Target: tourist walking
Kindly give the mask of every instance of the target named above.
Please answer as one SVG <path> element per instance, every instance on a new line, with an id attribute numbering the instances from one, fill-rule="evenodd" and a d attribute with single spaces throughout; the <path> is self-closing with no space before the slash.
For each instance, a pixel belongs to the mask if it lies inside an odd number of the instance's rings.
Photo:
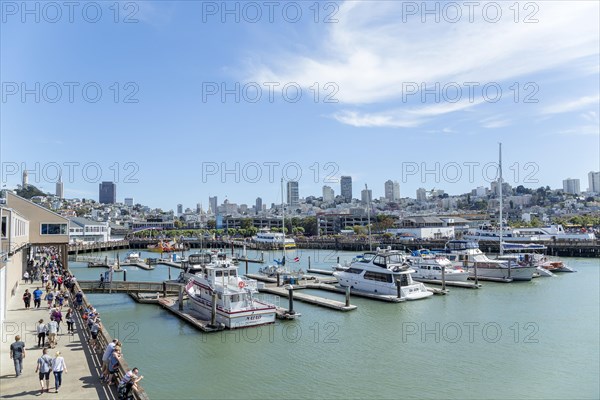
<path id="1" fill-rule="evenodd" d="M 52 305 L 54 298 L 54 293 L 48 288 L 47 292 L 45 296 L 45 300 L 46 300 L 48 305 L 48 309 L 49 309 L 53 306 Z"/>
<path id="2" fill-rule="evenodd" d="M 48 339 L 49 345 L 53 349 L 56 345 L 56 338 L 58 331 L 58 325 L 56 321 L 54 321 L 51 317 L 51 321 L 47 324 Z"/>
<path id="3" fill-rule="evenodd" d="M 25 309 L 29 309 L 30 307 L 31 298 L 32 296 L 28 289 L 26 289 L 25 292 L 22 297 L 24 302 L 25 308 Z"/>
<path id="4" fill-rule="evenodd" d="M 52 370 L 54 375 L 55 381 L 55 392 L 58 393 L 61 385 L 62 385 L 62 376 L 63 372 L 67 374 L 67 367 L 64 359 L 61 355 L 61 351 L 57 351 L 56 356 L 53 360 L 52 365 Z"/>
<path id="5" fill-rule="evenodd" d="M 18 377 L 21 375 L 23 366 L 23 360 L 25 357 L 26 352 L 25 347 L 25 343 L 20 340 L 21 339 L 18 334 L 15 338 L 15 342 L 11 344 L 10 349 L 10 358 L 13 359 L 15 369 L 16 377 Z"/>
<path id="6" fill-rule="evenodd" d="M 43 323 L 43 319 L 40 319 L 36 328 L 38 340 L 38 347 L 42 347 L 45 346 L 45 340 L 47 332 L 47 328 L 46 324 Z"/>
<path id="7" fill-rule="evenodd" d="M 100 274 L 100 279 L 99 288 L 104 288 L 104 285 L 105 279 L 103 274 Z"/>
<path id="8" fill-rule="evenodd" d="M 34 300 L 34 304 L 35 308 L 39 309 L 40 307 L 42 294 L 44 293 L 42 291 L 38 286 L 35 291 L 33 293 Z"/>
<path id="9" fill-rule="evenodd" d="M 81 290 L 79 290 L 77 294 L 75 296 L 75 301 L 77 308 L 77 309 L 81 311 L 83 306 L 83 294 Z"/>
<path id="10" fill-rule="evenodd" d="M 23 279 L 25 284 L 27 284 L 29 280 L 30 276 L 28 271 L 25 271 L 24 275 L 23 273 Z"/>
<path id="11" fill-rule="evenodd" d="M 46 392 L 49 392 L 49 379 L 50 373 L 52 366 L 53 361 L 51 357 L 47 354 L 49 349 L 45 348 L 43 350 L 42 356 L 37 360 L 37 364 L 35 372 L 39 373 L 40 387 L 41 385 L 40 396 L 46 389 Z M 45 379 L 45 385 L 43 384 Z"/>

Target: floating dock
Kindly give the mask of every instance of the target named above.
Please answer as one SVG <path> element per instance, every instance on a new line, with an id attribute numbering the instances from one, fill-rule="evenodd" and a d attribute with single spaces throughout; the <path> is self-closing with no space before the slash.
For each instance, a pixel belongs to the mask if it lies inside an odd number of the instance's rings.
<path id="1" fill-rule="evenodd" d="M 154 266 L 150 265 L 149 265 L 144 262 L 138 261 L 140 262 L 124 262 L 120 263 L 121 268 L 122 267 L 126 266 L 135 267 L 146 270 L 154 270 L 155 268 Z"/>
<path id="2" fill-rule="evenodd" d="M 481 287 L 483 286 L 480 284 L 475 284 L 474 282 L 454 281 L 446 281 L 445 284 L 447 286 L 467 288 L 477 289 Z M 443 285 L 442 281 L 440 280 L 435 280 L 415 278 L 413 276 L 413 280 L 416 281 L 429 284 L 439 285 Z"/>
<path id="3" fill-rule="evenodd" d="M 184 303 L 182 312 L 180 311 L 178 301 L 176 297 L 168 297 L 164 298 L 160 298 L 156 301 L 162 308 L 174 314 L 181 319 L 189 323 L 196 328 L 204 332 L 214 332 L 226 329 L 224 325 L 215 326 L 211 326 L 209 321 L 203 319 L 198 313 L 191 309 L 190 309 L 188 305 Z"/>
<path id="4" fill-rule="evenodd" d="M 343 302 L 303 293 L 297 293 L 293 292 L 293 299 L 303 302 L 315 305 L 340 311 L 350 311 L 356 309 L 357 305 L 347 305 Z M 289 299 L 289 292 L 287 288 L 270 285 L 258 289 L 259 291 L 284 297 Z"/>
<path id="5" fill-rule="evenodd" d="M 245 257 L 234 256 L 232 259 L 234 261 L 240 262 L 257 263 L 264 263 L 264 259 L 262 258 L 256 259 Z"/>
<path id="6" fill-rule="evenodd" d="M 312 269 L 310 267 L 307 271 L 309 273 L 313 273 L 323 275 L 333 276 L 333 270 Z"/>
<path id="7" fill-rule="evenodd" d="M 478 276 L 477 279 L 479 281 L 488 281 L 495 282 L 508 283 L 513 282 L 513 278 L 502 278 L 488 277 L 484 277 Z M 468 280 L 475 280 L 475 278 L 470 276 L 469 276 Z"/>
<path id="8" fill-rule="evenodd" d="M 361 291 L 350 289 L 350 294 L 354 296 L 372 299 L 380 301 L 397 303 L 399 302 L 406 301 L 406 299 L 402 299 L 392 295 L 380 295 Z M 345 289 L 328 284 L 324 283 L 311 283 L 306 285 L 308 289 L 312 289 L 323 290 L 342 294 L 346 294 Z"/>

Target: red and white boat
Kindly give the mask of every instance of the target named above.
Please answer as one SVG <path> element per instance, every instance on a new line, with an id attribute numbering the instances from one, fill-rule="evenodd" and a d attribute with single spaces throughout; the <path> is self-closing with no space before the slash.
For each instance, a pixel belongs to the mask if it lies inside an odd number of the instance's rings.
<path id="1" fill-rule="evenodd" d="M 200 270 L 195 274 L 191 276 L 186 286 L 190 307 L 197 312 L 204 318 L 211 320 L 214 298 L 216 302 L 216 322 L 223 325 L 229 329 L 233 329 L 274 323 L 276 316 L 276 306 L 260 300 L 254 297 L 258 293 L 257 286 L 257 281 L 238 276 L 238 268 L 229 260 L 214 260 L 208 264 L 199 266 Z"/>

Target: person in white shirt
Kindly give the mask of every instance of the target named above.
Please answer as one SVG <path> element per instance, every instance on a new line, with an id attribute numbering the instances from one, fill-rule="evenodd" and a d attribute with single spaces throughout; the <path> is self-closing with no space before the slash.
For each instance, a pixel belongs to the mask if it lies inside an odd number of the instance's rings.
<path id="1" fill-rule="evenodd" d="M 61 385 L 62 385 L 62 374 L 63 372 L 67 373 L 67 367 L 64 359 L 61 355 L 61 351 L 57 351 L 55 357 L 52 362 L 52 370 L 54 375 L 55 381 L 55 392 L 58 393 Z"/>
<path id="2" fill-rule="evenodd" d="M 50 347 L 53 348 L 56 346 L 56 338 L 58 331 L 58 326 L 57 322 L 52 319 L 51 320 L 47 325 L 48 339 Z"/>

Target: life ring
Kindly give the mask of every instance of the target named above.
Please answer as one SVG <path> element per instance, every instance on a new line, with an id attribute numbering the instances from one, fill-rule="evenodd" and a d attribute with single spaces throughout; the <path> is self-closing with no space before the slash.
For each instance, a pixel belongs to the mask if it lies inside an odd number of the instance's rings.
<path id="1" fill-rule="evenodd" d="M 239 281 L 238 286 L 241 290 L 242 289 L 245 287 L 245 282 L 243 281 Z"/>

